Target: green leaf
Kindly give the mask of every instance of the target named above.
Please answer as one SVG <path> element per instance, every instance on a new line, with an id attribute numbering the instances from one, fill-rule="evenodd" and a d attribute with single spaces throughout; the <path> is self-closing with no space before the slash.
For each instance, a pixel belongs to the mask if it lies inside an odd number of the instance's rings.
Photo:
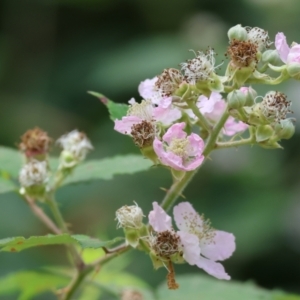
<path id="1" fill-rule="evenodd" d="M 91 160 L 84 163 L 80 165 L 75 169 L 73 174 L 68 177 L 62 185 L 73 183 L 103 179 L 104 180 L 112 179 L 114 175 L 119 174 L 131 174 L 149 169 L 153 165 L 152 162 L 144 158 L 140 155 L 126 155 L 120 156 L 98 160 Z"/>
<path id="2" fill-rule="evenodd" d="M 12 177 L 17 178 L 23 161 L 20 152 L 15 149 L 10 148 L 6 147 L 0 147 L 0 169 L 1 173 L 6 173 L 8 176 L 8 174 Z"/>
<path id="3" fill-rule="evenodd" d="M 0 278 L 0 295 L 4 296 L 21 292 L 21 293 L 17 299 L 20 300 L 28 300 L 33 299 L 33 295 L 34 296 L 47 291 L 53 291 L 58 288 L 61 288 L 67 285 L 70 279 L 63 277 L 61 277 L 43 272 L 22 271 L 17 273 L 12 273 L 7 276 Z"/>
<path id="4" fill-rule="evenodd" d="M 117 119 L 122 119 L 122 117 L 127 115 L 128 107 L 130 107 L 126 104 L 124 104 L 116 103 L 107 98 L 103 95 L 99 93 L 90 91 L 88 93 L 98 98 L 108 109 L 110 116 L 110 117 L 112 120 L 113 121 Z"/>
<path id="5" fill-rule="evenodd" d="M 121 237 L 118 237 L 112 240 L 108 241 L 102 241 L 98 239 L 89 237 L 84 235 L 74 235 L 62 234 L 60 235 L 33 236 L 27 239 L 23 237 L 14 237 L 2 239 L 0 241 L 0 251 L 14 252 L 18 252 L 31 247 L 59 244 L 77 244 L 83 248 L 83 249 L 88 248 L 98 248 L 107 247 L 125 239 Z"/>
<path id="6" fill-rule="evenodd" d="M 168 290 L 166 282 L 157 289 L 157 295 L 159 300 L 167 299 L 178 300 L 186 299 L 193 300 L 205 299 L 206 300 L 248 300 L 289 300 L 282 292 L 276 291 L 269 291 L 258 287 L 252 283 L 242 283 L 231 281 L 223 281 L 210 277 L 198 275 L 184 275 L 176 277 L 176 280 L 179 284 L 179 289 L 175 291 L 171 290 Z M 289 299 L 292 300 L 300 300 L 300 297 L 298 297 Z"/>
<path id="7" fill-rule="evenodd" d="M 13 191 L 17 189 L 18 188 L 11 180 L 3 178 L 0 177 L 0 193 L 5 193 Z"/>

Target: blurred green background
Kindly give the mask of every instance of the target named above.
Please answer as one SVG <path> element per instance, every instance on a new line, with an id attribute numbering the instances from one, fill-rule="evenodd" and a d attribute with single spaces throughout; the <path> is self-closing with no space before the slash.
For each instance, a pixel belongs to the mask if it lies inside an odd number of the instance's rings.
<path id="1" fill-rule="evenodd" d="M 0 139 L 1 145 L 15 147 L 22 133 L 38 125 L 55 138 L 75 128 L 86 131 L 96 149 L 88 158 L 101 158 L 118 154 L 139 152 L 130 139 L 115 132 L 105 107 L 96 99 L 87 94 L 88 89 L 100 92 L 117 102 L 126 102 L 132 97 L 139 99 L 137 88 L 140 81 L 154 76 L 167 67 L 177 67 L 179 63 L 193 56 L 189 49 L 202 50 L 212 45 L 219 55 L 217 59 L 222 60 L 228 43 L 226 33 L 229 28 L 239 23 L 245 26 L 260 27 L 268 30 L 272 41 L 278 31 L 286 33 L 289 44 L 294 40 L 300 42 L 299 0 L 95 0 L 0 0 L 0 21 Z M 282 289 L 300 294 L 300 224 L 299 123 L 295 134 L 291 140 L 283 142 L 284 150 L 267 150 L 256 147 L 224 150 L 214 153 L 184 194 L 197 210 L 210 218 L 214 227 L 234 233 L 238 248 L 233 256 L 223 264 L 233 279 L 241 281 L 252 280 L 262 287 Z M 166 169 L 154 168 L 149 171 L 131 176 L 117 176 L 113 181 L 100 181 L 89 184 L 62 188 L 58 193 L 58 200 L 67 221 L 72 224 L 73 232 L 109 238 L 122 234 L 116 228 L 114 212 L 122 205 L 137 202 L 147 215 L 153 200 L 160 201 L 164 194 L 162 188 L 170 187 L 171 179 Z M 32 215 L 28 208 L 15 194 L 0 195 L 0 237 L 40 235 L 47 233 L 47 229 Z M 44 265 L 67 264 L 65 249 L 61 247 L 45 247 L 25 251 L 17 254 L 0 253 L 0 276 L 14 271 L 39 268 Z M 155 287 L 167 276 L 164 269 L 154 272 L 150 260 L 141 253 L 135 252 L 127 255 L 132 259 L 128 269 Z M 286 93 L 293 103 L 294 117 L 300 116 L 300 82 L 293 81 L 276 88 Z M 194 267 L 176 266 L 177 273 L 203 272 Z M 258 91 L 263 94 L 268 89 L 259 87 Z"/>

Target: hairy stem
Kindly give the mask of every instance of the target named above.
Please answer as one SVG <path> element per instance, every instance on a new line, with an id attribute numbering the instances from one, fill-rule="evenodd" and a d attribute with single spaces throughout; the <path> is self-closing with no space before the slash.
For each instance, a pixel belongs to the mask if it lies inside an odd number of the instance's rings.
<path id="1" fill-rule="evenodd" d="M 174 204 L 178 198 L 182 193 L 191 180 L 195 175 L 200 168 L 190 172 L 186 172 L 186 173 L 181 180 L 175 181 L 171 187 L 166 194 L 161 204 L 162 208 L 166 211 L 168 211 Z M 215 144 L 219 135 L 220 132 L 229 116 L 229 114 L 226 109 L 225 113 L 222 116 L 218 122 L 213 129 L 213 130 L 210 136 L 203 152 L 203 156 L 207 157 L 210 152 L 215 148 Z"/>
<path id="2" fill-rule="evenodd" d="M 213 127 L 203 115 L 200 111 L 196 104 L 196 103 L 192 102 L 194 101 L 189 101 L 188 104 L 189 108 L 192 109 L 193 113 L 197 116 L 198 120 L 198 123 L 201 124 L 202 127 L 210 133 L 212 131 Z"/>

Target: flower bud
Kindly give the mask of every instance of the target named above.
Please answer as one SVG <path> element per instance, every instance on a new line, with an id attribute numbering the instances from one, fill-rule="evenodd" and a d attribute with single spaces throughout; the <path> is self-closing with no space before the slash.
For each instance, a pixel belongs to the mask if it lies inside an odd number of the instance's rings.
<path id="1" fill-rule="evenodd" d="M 287 65 L 287 71 L 290 77 L 291 77 L 297 80 L 300 80 L 300 63 L 296 62 L 292 62 L 288 64 Z"/>
<path id="2" fill-rule="evenodd" d="M 41 130 L 41 129 L 37 127 L 33 129 L 26 131 L 21 137 L 21 142 L 19 145 L 19 149 L 24 153 L 28 160 L 34 158 L 32 159 L 41 160 L 39 161 L 45 160 L 47 154 L 52 140 L 45 131 Z"/>
<path id="3" fill-rule="evenodd" d="M 230 92 L 227 97 L 228 107 L 234 109 L 238 109 L 244 106 L 246 102 L 246 96 L 242 91 L 238 90 L 233 90 L 235 91 Z"/>
<path id="4" fill-rule="evenodd" d="M 248 35 L 247 34 L 247 30 L 239 24 L 235 26 L 230 28 L 228 31 L 228 37 L 230 41 L 235 40 L 243 41 L 247 40 Z"/>
<path id="5" fill-rule="evenodd" d="M 240 90 L 242 92 L 246 95 L 246 99 L 245 106 L 252 106 L 254 103 L 255 99 L 257 96 L 257 94 L 255 90 L 251 87 L 241 87 Z"/>
<path id="6" fill-rule="evenodd" d="M 84 160 L 88 152 L 93 149 L 93 147 L 89 140 L 83 132 L 79 132 L 78 130 L 74 130 L 69 133 L 64 135 L 58 139 L 56 143 L 61 146 L 63 150 L 60 157 L 60 169 L 65 168 L 71 168 L 73 167 L 83 160 Z"/>
<path id="7" fill-rule="evenodd" d="M 278 139 L 289 139 L 294 135 L 295 131 L 295 127 L 293 123 L 293 120 L 289 118 L 290 119 L 281 120 L 280 123 L 276 124 L 275 129 Z"/>
<path id="8" fill-rule="evenodd" d="M 281 65 L 282 63 L 282 62 L 279 55 L 277 50 L 267 50 L 263 52 L 262 57 L 262 61 L 266 63 L 269 63 L 275 66 Z"/>
<path id="9" fill-rule="evenodd" d="M 46 183 L 48 182 L 49 178 L 46 161 L 31 160 L 25 165 L 24 165 L 19 174 L 19 180 L 22 187 L 20 191 L 23 194 L 27 194 L 34 197 L 39 197 L 43 196 L 46 190 Z"/>

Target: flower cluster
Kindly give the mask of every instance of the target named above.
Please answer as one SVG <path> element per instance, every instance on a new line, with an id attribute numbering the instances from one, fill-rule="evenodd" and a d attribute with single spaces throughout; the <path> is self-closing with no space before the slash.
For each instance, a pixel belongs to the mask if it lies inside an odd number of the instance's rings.
<path id="1" fill-rule="evenodd" d="M 179 230 L 177 232 L 173 227 L 171 218 L 157 202 L 153 202 L 153 209 L 148 216 L 149 223 L 151 227 L 150 231 L 144 228 L 142 222 L 143 212 L 137 205 L 133 206 L 124 206 L 117 210 L 116 214 L 118 222 L 118 227 L 124 228 L 127 243 L 136 249 L 141 242 L 144 246 L 142 249 L 145 250 L 145 246 L 155 268 L 166 267 L 168 271 L 168 285 L 170 289 L 176 289 L 178 286 L 175 280 L 175 273 L 172 264 L 182 263 L 186 262 L 191 265 L 195 265 L 204 270 L 209 274 L 219 279 L 229 280 L 230 276 L 225 271 L 223 265 L 217 261 L 222 261 L 230 257 L 235 250 L 235 239 L 233 234 L 213 229 L 209 221 L 205 219 L 197 213 L 189 202 L 182 202 L 175 206 L 173 212 L 176 225 Z"/>

